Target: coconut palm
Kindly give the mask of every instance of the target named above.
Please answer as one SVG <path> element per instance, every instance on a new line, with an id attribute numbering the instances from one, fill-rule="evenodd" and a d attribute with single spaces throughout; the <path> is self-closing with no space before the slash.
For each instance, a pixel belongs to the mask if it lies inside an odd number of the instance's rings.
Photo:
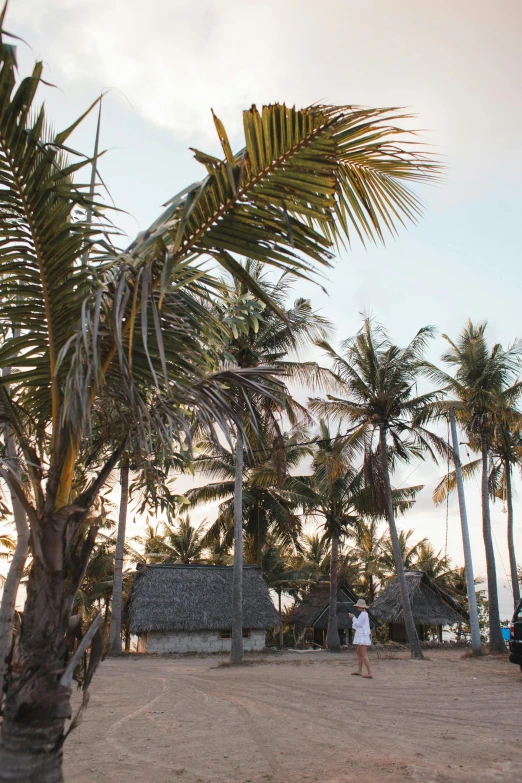
<path id="1" fill-rule="evenodd" d="M 520 417 L 517 411 L 505 411 L 504 416 L 499 416 L 495 423 L 490 448 L 490 467 L 488 483 L 490 496 L 492 500 L 499 499 L 505 502 L 507 513 L 507 538 L 510 566 L 510 572 L 515 607 L 520 599 L 520 590 L 517 574 L 517 564 L 514 539 L 514 523 L 512 473 L 514 467 L 522 467 L 522 437 Z M 439 483 L 434 491 L 434 502 L 439 503 L 444 501 L 448 493 L 454 491 L 457 486 L 456 471 L 450 471 Z M 482 462 L 480 458 L 468 462 L 462 469 L 464 479 L 476 478 L 481 468 Z M 473 450 L 480 450 L 480 444 L 474 439 Z"/>
<path id="2" fill-rule="evenodd" d="M 493 499 L 498 498 L 505 502 L 507 510 L 507 538 L 510 567 L 511 581 L 515 608 L 520 600 L 520 588 L 517 575 L 517 563 L 514 539 L 514 522 L 512 473 L 514 467 L 522 468 L 522 422 L 517 411 L 510 410 L 505 416 L 499 416 L 495 424 L 490 450 L 491 460 L 491 466 L 489 480 L 490 493 Z"/>
<path id="3" fill-rule="evenodd" d="M 242 526 L 254 549 L 249 560 L 261 567 L 265 548 L 273 535 L 287 546 L 296 545 L 301 531 L 301 520 L 296 511 L 300 498 L 295 489 L 294 481 L 288 472 L 299 465 L 304 456 L 310 453 L 308 445 L 302 446 L 300 442 L 306 438 L 306 430 L 298 429 L 283 434 L 281 442 L 266 442 L 265 448 L 245 453 L 242 487 Z M 186 491 L 185 496 L 192 506 L 219 502 L 219 510 L 216 520 L 208 529 L 205 536 L 205 544 L 212 547 L 214 540 L 222 540 L 226 546 L 231 546 L 233 539 L 234 523 L 233 518 L 236 474 L 233 453 L 226 447 L 220 447 L 208 440 L 199 443 L 200 455 L 194 462 L 195 470 L 205 477 L 219 479 Z M 279 448 L 284 446 L 285 464 L 285 474 L 281 476 L 281 467 L 273 455 L 273 446 Z"/>
<path id="4" fill-rule="evenodd" d="M 134 556 L 138 561 L 152 563 L 173 563 L 188 564 L 200 562 L 205 559 L 203 553 L 206 547 L 204 542 L 205 520 L 197 527 L 192 525 L 189 514 L 185 513 L 175 523 L 167 522 L 159 523 L 155 528 L 148 522 L 145 536 L 137 536 L 134 540 L 139 548 Z"/>
<path id="5" fill-rule="evenodd" d="M 402 563 L 405 570 L 417 569 L 419 559 L 424 550 L 421 548 L 429 543 L 427 537 L 412 544 L 410 540 L 414 533 L 412 529 L 408 530 L 402 529 L 398 531 L 398 540 Z M 382 540 L 378 557 L 379 566 L 384 579 L 387 581 L 395 579 L 395 563 L 393 541 L 389 533 Z"/>
<path id="6" fill-rule="evenodd" d="M 212 314 L 204 304 L 223 295 L 223 286 L 212 274 L 203 272 L 200 261 L 210 257 L 244 281 L 270 306 L 271 302 L 231 254 L 238 253 L 308 277 L 317 264 L 330 263 L 332 243 L 354 232 L 370 239 L 382 239 L 383 231 L 419 214 L 419 201 L 408 185 L 431 178 L 437 167 L 414 147 L 406 149 L 396 115 L 387 111 L 319 106 L 297 111 L 278 104 L 244 112 L 245 148 L 234 156 L 223 125 L 214 118 L 225 160 L 195 152 L 206 169 L 206 179 L 172 198 L 161 217 L 122 254 L 110 245 L 100 206 L 74 178 L 86 161 L 66 150 L 68 138 L 79 122 L 54 135 L 35 97 L 42 78 L 41 62 L 18 85 L 13 47 L 0 42 L 0 82 L 3 97 L 0 119 L 0 280 L 0 322 L 20 328 L 20 337 L 4 339 L 0 348 L 0 368 L 13 368 L 9 386 L 2 380 L 0 392 L 0 418 L 14 433 L 20 458 L 21 483 L 4 459 L 0 471 L 17 494 L 31 525 L 33 557 L 17 651 L 20 659 L 7 673 L 0 756 L 0 780 L 61 781 L 62 748 L 75 663 L 91 636 L 68 661 L 67 623 L 95 541 L 95 526 L 87 527 L 88 514 L 101 487 L 119 461 L 131 427 L 140 437 L 143 455 L 148 454 L 151 430 L 161 435 L 165 452 L 187 440 L 187 412 L 197 411 L 199 421 L 227 432 L 242 426 L 234 406 L 238 385 L 262 392 L 263 368 L 244 372 L 221 364 L 230 327 Z M 90 424 L 102 416 L 107 398 L 120 404 L 121 420 L 106 433 L 101 467 L 93 470 L 87 487 L 77 495 L 73 484 L 78 465 L 91 466 Z M 89 685 L 101 644 L 95 643 L 85 685 Z"/>
<path id="7" fill-rule="evenodd" d="M 341 539 L 359 525 L 361 516 L 370 513 L 379 514 L 379 502 L 371 487 L 366 484 L 364 469 L 355 462 L 361 448 L 357 438 L 344 436 L 339 432 L 333 435 L 326 420 L 320 420 L 320 434 L 316 441 L 313 457 L 311 474 L 295 480 L 295 488 L 302 497 L 301 502 L 305 515 L 314 518 L 321 517 L 324 536 L 330 543 L 330 593 L 327 641 L 330 650 L 340 650 L 340 641 L 337 624 L 337 600 L 339 569 L 339 550 Z M 404 500 L 414 497 L 415 490 L 403 490 Z"/>
<path id="8" fill-rule="evenodd" d="M 109 640 L 111 654 L 121 654 L 121 631 L 122 609 L 123 581 L 124 551 L 129 493 L 129 479 L 130 467 L 127 459 L 120 468 L 120 502 L 118 518 L 117 535 L 115 550 L 114 573 L 112 596 L 112 613 Z"/>
<path id="9" fill-rule="evenodd" d="M 172 468 L 184 465 L 183 455 L 173 453 L 161 463 L 156 458 L 143 460 L 137 452 L 132 460 L 141 466 L 133 482 L 129 485 L 130 476 L 131 444 L 127 444 L 128 453 L 123 457 L 120 469 L 120 504 L 119 508 L 115 557 L 113 592 L 111 612 L 111 623 L 109 635 L 109 646 L 112 654 L 121 654 L 121 640 L 123 596 L 123 572 L 126 528 L 129 499 L 134 495 L 138 495 L 140 504 L 139 509 L 142 513 L 146 508 L 153 513 L 163 512 L 170 513 L 183 499 L 172 492 L 171 487 L 173 480 L 169 478 L 169 472 Z"/>
<path id="10" fill-rule="evenodd" d="M 390 473 L 398 462 L 408 462 L 412 457 L 421 458 L 428 454 L 435 459 L 437 452 L 446 454 L 448 447 L 441 439 L 416 422 L 415 418 L 425 405 L 438 397 L 432 392 L 417 396 L 416 384 L 427 343 L 434 330 L 430 327 L 422 328 L 406 348 L 400 348 L 392 343 L 383 327 L 366 318 L 362 328 L 355 337 L 349 339 L 342 344 L 343 355 L 338 354 L 326 341 L 320 344 L 332 360 L 337 377 L 344 386 L 344 397 L 329 396 L 327 400 L 314 399 L 310 403 L 311 412 L 330 417 L 333 421 L 347 421 L 355 426 L 353 437 L 365 443 L 366 454 L 378 456 L 367 461 L 367 481 L 379 493 L 388 520 L 407 633 L 413 657 L 423 657 L 411 609 L 395 519 Z M 377 437 L 377 447 L 374 453 L 372 442 Z"/>
<path id="11" fill-rule="evenodd" d="M 505 351 L 499 343 L 490 350 L 485 335 L 486 323 L 475 325 L 470 320 L 455 343 L 444 335 L 450 347 L 442 357 L 443 362 L 455 370 L 455 377 L 431 364 L 426 364 L 426 374 L 445 388 L 448 398 L 429 407 L 431 416 L 445 415 L 453 408 L 457 420 L 466 432 L 471 444 L 480 452 L 482 473 L 481 492 L 483 535 L 486 555 L 490 630 L 490 649 L 502 652 L 505 648 L 501 631 L 495 559 L 491 526 L 489 494 L 489 462 L 496 431 L 500 438 L 502 427 L 509 426 L 510 419 L 519 419 L 516 406 L 522 392 L 522 385 L 516 380 L 522 351 L 522 341 L 517 341 Z"/>
<path id="12" fill-rule="evenodd" d="M 381 559 L 381 550 L 385 537 L 380 529 L 381 523 L 380 518 L 375 517 L 366 519 L 362 518 L 355 527 L 353 533 L 354 545 L 353 549 L 359 565 L 359 583 L 362 594 L 368 597 L 370 604 L 375 600 L 377 588 L 376 580 L 380 582 L 382 578 Z"/>
<path id="13" fill-rule="evenodd" d="M 329 373 L 319 368 L 315 362 L 303 362 L 292 360 L 290 353 L 310 345 L 316 340 L 326 336 L 329 323 L 313 311 L 308 300 L 298 299 L 291 308 L 285 306 L 292 279 L 285 275 L 274 283 L 269 282 L 262 264 L 248 260 L 244 265 L 245 271 L 258 287 L 278 308 L 277 314 L 272 308 L 261 311 L 264 302 L 257 298 L 260 313 L 249 326 L 234 330 L 234 335 L 228 347 L 228 352 L 240 368 L 254 368 L 260 365 L 271 367 L 277 374 L 295 382 L 324 385 Z M 276 484 L 283 481 L 286 458 L 280 424 L 283 414 L 293 425 L 300 419 L 308 419 L 306 411 L 292 398 L 285 385 L 280 384 L 279 388 L 274 388 L 272 395 L 239 401 L 242 418 L 249 411 L 255 422 L 254 427 L 242 426 L 246 431 L 237 433 L 234 455 L 234 486 L 233 503 L 229 504 L 229 511 L 234 513 L 234 576 L 231 660 L 238 663 L 243 657 L 242 610 L 242 528 L 244 512 L 244 480 L 245 456 L 242 442 L 246 434 L 247 440 L 246 446 L 256 450 L 254 444 L 261 445 L 271 442 L 271 466 L 267 471 L 273 475 L 276 467 Z M 255 305 L 252 295 L 243 281 L 235 279 L 224 308 L 224 316 L 235 326 L 236 313 L 242 313 L 246 304 Z M 262 558 L 262 537 L 266 534 L 267 516 L 263 509 L 264 504 L 258 499 L 253 510 L 257 520 L 258 536 L 258 564 Z M 271 518 L 281 510 L 281 502 L 272 505 L 269 514 Z M 285 502 L 282 510 L 287 526 L 291 519 Z M 256 483 L 257 494 L 262 493 L 258 475 Z M 217 524 L 224 524 L 222 514 Z M 269 494 L 263 499 L 270 504 Z"/>

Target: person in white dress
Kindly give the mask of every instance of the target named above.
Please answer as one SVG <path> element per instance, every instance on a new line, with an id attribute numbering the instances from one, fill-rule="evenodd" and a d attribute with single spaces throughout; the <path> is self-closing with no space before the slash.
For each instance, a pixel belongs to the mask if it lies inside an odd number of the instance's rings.
<path id="1" fill-rule="evenodd" d="M 356 676 L 362 676 L 369 679 L 373 678 L 370 664 L 367 652 L 367 648 L 372 645 L 371 631 L 367 609 L 367 605 L 364 599 L 359 599 L 354 607 L 360 610 L 359 617 L 352 614 L 349 615 L 352 620 L 352 628 L 356 630 L 353 642 L 357 647 L 358 665 L 358 670 L 351 673 Z M 367 674 L 362 675 L 363 663 L 367 670 Z"/>

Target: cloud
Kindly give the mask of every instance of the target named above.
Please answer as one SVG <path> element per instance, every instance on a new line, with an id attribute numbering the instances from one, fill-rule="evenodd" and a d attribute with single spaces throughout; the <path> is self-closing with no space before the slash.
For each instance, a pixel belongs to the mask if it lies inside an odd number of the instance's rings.
<path id="1" fill-rule="evenodd" d="M 238 131 L 240 111 L 254 101 L 261 103 L 278 100 L 305 105 L 317 101 L 379 105 L 409 105 L 421 114 L 423 127 L 432 128 L 438 145 L 482 146 L 485 140 L 500 139 L 509 146 L 519 145 L 521 117 L 519 106 L 520 80 L 518 31 L 522 20 L 522 7 L 517 0 L 503 0 L 502 11 L 486 0 L 443 0 L 435 5 L 415 1 L 325 0 L 320 5 L 311 0 L 173 0 L 89 0 L 46 0 L 26 0 L 11 7 L 9 23 L 26 27 L 32 46 L 68 79 L 88 81 L 122 90 L 141 114 L 150 121 L 184 136 L 213 134 L 208 107 L 212 107 Z"/>

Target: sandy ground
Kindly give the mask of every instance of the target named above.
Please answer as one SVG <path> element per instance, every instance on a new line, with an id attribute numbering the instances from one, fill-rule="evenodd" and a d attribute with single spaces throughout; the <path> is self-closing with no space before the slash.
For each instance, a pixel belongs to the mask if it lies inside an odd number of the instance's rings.
<path id="1" fill-rule="evenodd" d="M 373 651 L 374 680 L 349 676 L 356 660 L 352 651 L 339 654 L 315 653 L 270 655 L 253 665 L 231 668 L 218 665 L 223 658 L 133 657 L 103 662 L 92 687 L 90 703 L 81 726 L 67 740 L 65 766 L 67 783 L 146 781 L 150 783 L 293 783 L 323 783 L 421 781 L 425 783 L 495 781 L 522 778 L 522 740 L 520 731 L 522 678 L 519 668 L 500 658 L 469 659 L 454 651 L 429 651 L 427 660 L 417 663 L 403 653 L 382 656 Z"/>

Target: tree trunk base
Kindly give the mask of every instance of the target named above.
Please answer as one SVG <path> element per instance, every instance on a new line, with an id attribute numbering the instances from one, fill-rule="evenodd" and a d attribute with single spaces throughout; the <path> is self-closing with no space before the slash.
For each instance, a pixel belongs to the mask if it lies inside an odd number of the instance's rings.
<path id="1" fill-rule="evenodd" d="M 19 783 L 63 783 L 63 773 L 62 768 L 63 754 L 60 742 L 61 733 L 58 741 L 50 739 L 49 727 L 45 727 L 40 730 L 32 728 L 26 731 L 18 727 L 10 729 L 4 723 L 2 740 L 0 744 L 0 782 Z"/>

